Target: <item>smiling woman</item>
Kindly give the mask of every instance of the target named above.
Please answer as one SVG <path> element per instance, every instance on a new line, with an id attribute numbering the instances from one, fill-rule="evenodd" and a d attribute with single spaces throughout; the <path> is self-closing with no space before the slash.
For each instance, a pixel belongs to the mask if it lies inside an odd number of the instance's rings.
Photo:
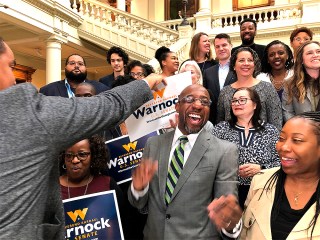
<path id="1" fill-rule="evenodd" d="M 295 65 L 294 66 L 294 73 L 292 79 L 285 84 L 283 95 L 282 107 L 284 119 L 286 121 L 295 115 L 303 112 L 310 111 L 320 111 L 320 47 L 320 43 L 316 41 L 310 41 L 302 44 L 297 52 Z"/>
<path id="2" fill-rule="evenodd" d="M 294 66 L 293 54 L 289 46 L 279 40 L 275 40 L 270 43 L 266 46 L 262 60 L 262 73 L 257 76 L 257 79 L 271 82 L 276 90 L 281 100 L 282 100 L 283 87 L 286 81 L 292 77 L 293 73 L 293 64 Z"/>
<path id="3" fill-rule="evenodd" d="M 59 160 L 61 177 L 60 175 L 60 183 L 62 199 L 66 199 L 93 193 L 115 189 L 118 198 L 123 202 L 123 198 L 121 190 L 116 183 L 111 177 L 103 175 L 101 174 L 107 170 L 107 162 L 109 159 L 109 154 L 105 147 L 103 139 L 100 136 L 96 135 L 88 139 L 85 139 L 75 144 L 61 153 Z"/>
<path id="4" fill-rule="evenodd" d="M 239 199 L 239 203 L 242 208 L 244 207 L 244 203 L 248 193 L 252 177 L 263 169 L 279 166 L 279 158 L 276 152 L 275 145 L 278 140 L 279 132 L 276 127 L 268 123 L 261 121 L 260 116 L 261 108 L 262 108 L 259 96 L 256 91 L 255 91 L 250 88 L 241 88 L 236 90 L 230 103 L 231 107 L 231 120 L 223 122 L 221 122 L 214 126 L 212 132 L 214 136 L 234 143 L 238 146 L 239 152 L 239 157 L 238 161 L 239 165 L 238 177 L 239 185 L 238 191 Z"/>
<path id="5" fill-rule="evenodd" d="M 265 121 L 275 126 L 280 130 L 282 126 L 282 120 L 281 105 L 280 100 L 277 93 L 272 84 L 267 82 L 256 79 L 256 76 L 259 74 L 261 66 L 259 58 L 256 52 L 250 48 L 246 47 L 242 47 L 237 49 L 232 55 L 230 61 L 230 70 L 237 76 L 237 81 L 230 85 L 224 87 L 221 91 L 218 100 L 218 111 L 217 122 L 230 120 L 231 117 L 230 112 L 231 107 L 230 103 L 233 95 L 238 88 L 246 87 L 254 89 L 258 94 L 261 101 L 262 106 L 260 114 L 260 119 Z"/>
<path id="6" fill-rule="evenodd" d="M 243 216 L 243 228 L 240 239 L 319 239 L 320 235 L 320 181 L 320 112 L 306 112 L 291 118 L 284 126 L 280 134 L 280 138 L 276 147 L 281 159 L 281 169 L 276 168 L 264 171 L 263 173 L 254 177 L 245 205 L 245 210 Z"/>

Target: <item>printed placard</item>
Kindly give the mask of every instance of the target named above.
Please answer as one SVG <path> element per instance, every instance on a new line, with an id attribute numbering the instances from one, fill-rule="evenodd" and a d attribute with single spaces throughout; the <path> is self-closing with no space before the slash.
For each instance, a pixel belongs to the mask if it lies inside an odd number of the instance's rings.
<path id="1" fill-rule="evenodd" d="M 161 88 L 153 92 L 154 98 L 143 105 L 139 108 L 131 115 L 125 121 L 129 137 L 130 137 L 131 142 L 149 133 L 162 128 L 167 128 L 169 125 L 169 118 L 174 119 L 175 105 L 178 101 L 178 96 L 184 88 L 192 84 L 191 72 L 189 71 L 166 78 L 167 86 Z"/>
<path id="2" fill-rule="evenodd" d="M 129 136 L 127 135 L 108 141 L 106 141 L 106 147 L 108 147 L 110 154 L 110 160 L 108 164 L 108 171 L 115 181 L 119 184 L 129 181 L 132 179 L 131 171 L 139 165 L 142 157 L 144 148 L 148 138 L 152 136 L 158 135 L 158 132 L 152 132 L 134 141 L 130 141 Z"/>
<path id="3" fill-rule="evenodd" d="M 112 190 L 86 195 L 79 197 L 63 200 L 65 215 L 65 227 L 66 233 L 65 240 L 71 240 L 120 240 L 124 239 L 120 217 L 115 191 L 116 190 Z"/>

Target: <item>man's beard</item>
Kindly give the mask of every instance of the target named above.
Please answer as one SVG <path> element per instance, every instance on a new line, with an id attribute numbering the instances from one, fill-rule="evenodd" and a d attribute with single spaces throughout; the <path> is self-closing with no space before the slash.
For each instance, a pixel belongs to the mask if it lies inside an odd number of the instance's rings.
<path id="1" fill-rule="evenodd" d="M 248 46 L 253 44 L 254 42 L 254 36 L 250 36 L 250 38 L 248 39 L 243 37 L 241 38 L 242 40 L 242 45 Z"/>
<path id="2" fill-rule="evenodd" d="M 71 71 L 65 70 L 65 75 L 68 80 L 78 83 L 81 83 L 86 79 L 87 75 L 87 71 L 81 72 L 77 74 L 76 74 Z"/>

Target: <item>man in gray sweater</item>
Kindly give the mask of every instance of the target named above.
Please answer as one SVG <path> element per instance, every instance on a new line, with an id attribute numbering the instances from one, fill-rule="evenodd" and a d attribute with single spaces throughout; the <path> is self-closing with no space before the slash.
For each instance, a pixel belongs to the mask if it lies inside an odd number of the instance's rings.
<path id="1" fill-rule="evenodd" d="M 126 119 L 136 108 L 152 98 L 151 88 L 161 82 L 161 76 L 153 75 L 142 81 L 135 81 L 128 84 L 100 94 L 90 98 L 66 98 L 48 97 L 38 93 L 36 88 L 29 83 L 15 85 L 15 79 L 12 70 L 15 64 L 13 53 L 7 44 L 0 38 L 0 133 L 0 239 L 64 239 L 64 218 L 63 207 L 60 195 L 58 163 L 58 155 L 60 151 L 80 140 L 88 137 L 109 127 L 115 126 Z"/>

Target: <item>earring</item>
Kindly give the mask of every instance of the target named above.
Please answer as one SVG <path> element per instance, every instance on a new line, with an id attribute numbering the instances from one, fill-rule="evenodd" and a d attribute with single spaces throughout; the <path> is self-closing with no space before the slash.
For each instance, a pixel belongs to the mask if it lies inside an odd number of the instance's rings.
<path id="1" fill-rule="evenodd" d="M 66 165 L 64 164 L 63 163 L 62 168 L 66 170 Z"/>

